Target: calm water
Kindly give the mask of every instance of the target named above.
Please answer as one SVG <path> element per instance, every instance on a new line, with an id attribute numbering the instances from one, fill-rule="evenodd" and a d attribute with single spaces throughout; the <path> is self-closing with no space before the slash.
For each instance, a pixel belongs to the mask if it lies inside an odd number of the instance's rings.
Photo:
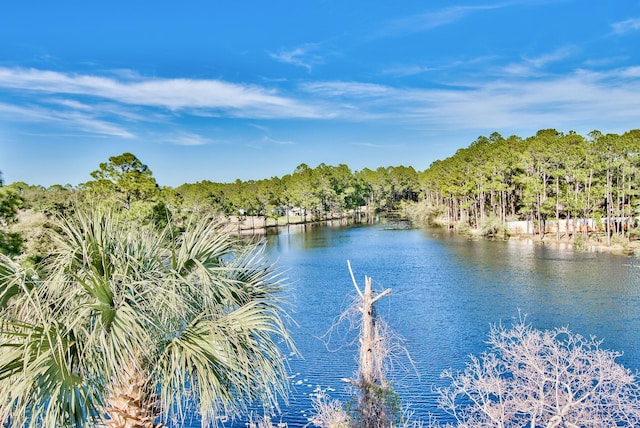
<path id="1" fill-rule="evenodd" d="M 640 264 L 636 258 L 604 253 L 576 252 L 570 247 L 536 244 L 526 241 L 495 242 L 482 240 L 472 241 L 428 231 L 404 228 L 402 222 L 370 226 L 332 227 L 307 227 L 306 231 L 286 228 L 268 238 L 268 250 L 286 272 L 291 284 L 288 290 L 292 313 L 298 325 L 290 328 L 303 359 L 290 358 L 294 398 L 278 419 L 292 426 L 306 425 L 311 405 L 309 396 L 318 388 L 324 389 L 335 398 L 346 400 L 347 389 L 341 378 L 352 376 L 356 368 L 357 347 L 353 342 L 355 336 L 345 325 L 326 336 L 335 319 L 349 306 L 355 294 L 346 263 L 350 260 L 357 280 L 362 284 L 365 275 L 372 277 L 374 289 L 392 288 L 392 294 L 379 301 L 377 311 L 405 341 L 404 345 L 412 357 L 414 366 L 407 368 L 407 360 L 401 358 L 394 366 L 393 379 L 404 403 L 409 403 L 416 416 L 425 419 L 429 413 L 441 415 L 435 403 L 434 386 L 441 386 L 439 375 L 446 368 L 461 369 L 469 354 L 481 353 L 491 324 L 501 322 L 508 324 L 521 311 L 534 326 L 542 330 L 567 325 L 573 332 L 605 339 L 603 347 L 625 352 L 619 362 L 635 370 L 640 369 Z"/>

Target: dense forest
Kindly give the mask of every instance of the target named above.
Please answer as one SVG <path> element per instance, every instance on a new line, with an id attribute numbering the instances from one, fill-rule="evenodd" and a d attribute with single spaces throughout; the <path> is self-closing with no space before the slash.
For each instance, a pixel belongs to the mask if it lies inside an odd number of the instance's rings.
<path id="1" fill-rule="evenodd" d="M 206 181 L 187 183 L 174 188 L 159 186 L 149 167 L 130 152 L 111 157 L 93 172 L 90 180 L 77 186 L 54 185 L 47 188 L 22 182 L 0 185 L 0 243 L 3 252 L 16 255 L 29 249 L 23 245 L 35 233 L 28 222 L 46 223 L 46 216 L 66 215 L 81 205 L 107 204 L 121 209 L 123 215 L 142 223 L 155 223 L 162 227 L 170 216 L 187 216 L 192 213 L 251 219 L 262 218 L 263 225 L 313 221 L 350 215 L 401 212 L 417 221 L 440 225 L 462 231 L 476 230 L 485 235 L 509 235 L 508 222 L 528 221 L 530 233 L 544 236 L 548 223 L 565 224 L 564 231 L 581 231 L 565 235 L 572 239 L 586 239 L 590 233 L 602 233 L 609 244 L 615 238 L 631 239 L 640 210 L 640 155 L 640 129 L 620 134 L 604 134 L 594 130 L 586 137 L 573 132 L 565 133 L 546 128 L 527 138 L 512 136 L 505 138 L 498 133 L 480 137 L 448 158 L 436 161 L 423 171 L 416 171 L 412 166 L 393 166 L 353 171 L 345 164 L 334 166 L 323 164 L 313 167 L 301 163 L 291 174 L 267 179 L 221 183 Z M 18 210 L 32 215 L 21 215 L 21 222 L 16 222 Z M 556 238 L 560 240 L 560 227 L 555 227 Z"/>
<path id="2" fill-rule="evenodd" d="M 506 139 L 496 133 L 480 138 L 448 159 L 435 162 L 420 175 L 421 195 L 427 206 L 439 208 L 446 217 L 446 224 L 455 224 L 461 221 L 475 228 L 495 229 L 495 223 L 503 225 L 509 220 L 529 220 L 537 226 L 532 231 L 544 236 L 546 223 L 549 219 L 564 220 L 572 225 L 567 230 L 581 230 L 584 237 L 591 231 L 606 231 L 609 241 L 612 233 L 629 237 L 629 229 L 635 226 L 638 214 L 640 159 L 640 130 L 630 131 L 622 135 L 591 132 L 588 139 L 573 132 L 565 134 L 552 129 L 538 131 L 535 136 L 524 139 L 514 136 Z"/>

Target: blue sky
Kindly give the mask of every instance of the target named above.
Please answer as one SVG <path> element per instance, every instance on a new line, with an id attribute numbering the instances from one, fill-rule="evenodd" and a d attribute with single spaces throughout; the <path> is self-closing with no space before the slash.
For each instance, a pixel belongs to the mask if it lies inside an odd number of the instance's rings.
<path id="1" fill-rule="evenodd" d="M 599 0 L 379 1 L 126 1 L 21 1 L 0 4 L 0 168 L 7 183 L 18 181 L 42 185 L 82 183 L 90 179 L 90 173 L 111 156 L 130 151 L 150 167 L 160 185 L 173 186 L 205 180 L 223 182 L 267 178 L 291 173 L 301 162 L 309 165 L 345 163 L 355 170 L 393 165 L 410 165 L 420 171 L 491 132 L 526 137 L 545 127 L 562 131 L 620 133 L 640 127 L 640 0 Z"/>

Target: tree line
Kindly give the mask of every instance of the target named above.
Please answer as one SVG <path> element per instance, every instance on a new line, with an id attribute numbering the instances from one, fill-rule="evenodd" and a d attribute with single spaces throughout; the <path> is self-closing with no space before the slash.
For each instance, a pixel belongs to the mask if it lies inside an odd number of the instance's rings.
<path id="1" fill-rule="evenodd" d="M 48 214 L 65 215 L 81 204 L 104 204 L 119 207 L 129 216 L 145 221 L 162 221 L 162 216 L 191 212 L 228 216 L 254 216 L 268 218 L 286 217 L 295 213 L 306 221 L 320 220 L 347 213 L 385 211 L 397 209 L 399 203 L 408 200 L 417 201 L 419 193 L 418 174 L 413 167 L 383 167 L 373 170 L 366 168 L 355 173 L 346 165 L 331 166 L 322 163 L 314 168 L 302 163 L 291 174 L 267 179 L 221 183 L 205 180 L 194 183 L 186 183 L 175 188 L 159 186 L 148 166 L 131 153 L 111 157 L 91 174 L 92 179 L 75 187 L 56 185 L 47 188 L 18 181 L 9 185 L 22 199 L 24 207 Z"/>
<path id="2" fill-rule="evenodd" d="M 447 225 L 463 222 L 476 229 L 497 224 L 503 225 L 509 220 L 528 220 L 535 225 L 535 232 L 543 236 L 547 220 L 564 221 L 573 226 L 566 229 L 576 231 L 581 230 L 584 238 L 591 228 L 606 231 L 608 236 L 627 233 L 635 224 L 639 214 L 640 130 L 633 130 L 620 135 L 592 131 L 586 138 L 573 132 L 565 134 L 554 129 L 539 130 L 535 135 L 525 139 L 515 136 L 504 138 L 496 132 L 487 137 L 480 137 L 468 147 L 457 151 L 452 157 L 434 163 L 420 175 L 422 197 L 426 204 L 444 217 Z M 585 222 L 588 218 L 594 220 L 588 228 Z M 561 228 L 555 227 L 557 235 Z"/>
<path id="3" fill-rule="evenodd" d="M 593 130 L 586 137 L 571 131 L 566 134 L 554 129 L 543 129 L 527 139 L 513 135 L 506 138 L 498 133 L 480 137 L 448 158 L 433 162 L 425 171 L 417 171 L 411 166 L 392 166 L 354 171 L 344 164 L 333 166 L 322 163 L 314 167 L 302 163 L 291 174 L 265 179 L 221 183 L 205 180 L 173 187 L 159 186 L 149 167 L 130 152 L 111 157 L 91 173 L 91 179 L 77 186 L 57 184 L 46 188 L 21 182 L 0 186 L 0 226 L 3 252 L 13 254 L 20 253 L 20 238 L 10 228 L 19 207 L 47 215 L 67 215 L 79 206 L 107 204 L 121 209 L 122 215 L 140 222 L 166 225 L 169 217 L 195 213 L 212 215 L 262 218 L 265 225 L 269 218 L 272 224 L 312 221 L 364 213 L 384 213 L 399 210 L 413 219 L 460 230 L 475 229 L 487 235 L 506 234 L 508 221 L 527 221 L 529 232 L 545 236 L 548 223 L 555 223 L 556 238 L 560 239 L 560 222 L 573 240 L 586 239 L 589 233 L 602 233 L 610 245 L 612 237 L 631 238 L 639 215 L 640 130 L 632 130 L 622 134 L 606 134 Z"/>

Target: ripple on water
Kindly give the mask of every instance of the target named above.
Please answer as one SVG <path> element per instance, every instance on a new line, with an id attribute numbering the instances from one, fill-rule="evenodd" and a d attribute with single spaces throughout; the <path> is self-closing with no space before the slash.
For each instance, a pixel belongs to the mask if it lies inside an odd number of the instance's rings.
<path id="1" fill-rule="evenodd" d="M 372 277 L 375 290 L 392 289 L 392 294 L 379 301 L 376 310 L 404 340 L 403 344 L 413 358 L 413 367 L 405 360 L 397 361 L 392 377 L 399 395 L 418 419 L 427 420 L 430 413 L 444 417 L 437 407 L 436 386 L 445 386 L 439 376 L 444 369 L 462 369 L 470 354 L 480 354 L 485 348 L 485 340 L 491 324 L 501 322 L 507 324 L 521 311 L 535 327 L 543 329 L 565 326 L 582 335 L 605 338 L 604 347 L 625 352 L 620 362 L 633 370 L 640 369 L 640 271 L 637 260 L 605 253 L 582 253 L 552 245 L 534 245 L 526 241 L 473 241 L 416 230 L 369 227 L 312 228 L 306 233 L 282 233 L 268 237 L 268 250 L 286 272 L 291 285 L 287 291 L 296 325 L 290 329 L 303 358 L 289 357 L 293 398 L 276 419 L 293 428 L 306 425 L 312 409 L 311 397 L 321 389 L 344 402 L 349 401 L 349 390 L 341 378 L 351 377 L 356 369 L 355 356 L 357 351 L 354 332 L 344 327 L 324 336 L 340 314 L 356 294 L 345 262 L 350 259 L 357 280 L 362 282 L 365 275 Z M 244 427 L 244 421 L 236 421 L 233 427 Z"/>

